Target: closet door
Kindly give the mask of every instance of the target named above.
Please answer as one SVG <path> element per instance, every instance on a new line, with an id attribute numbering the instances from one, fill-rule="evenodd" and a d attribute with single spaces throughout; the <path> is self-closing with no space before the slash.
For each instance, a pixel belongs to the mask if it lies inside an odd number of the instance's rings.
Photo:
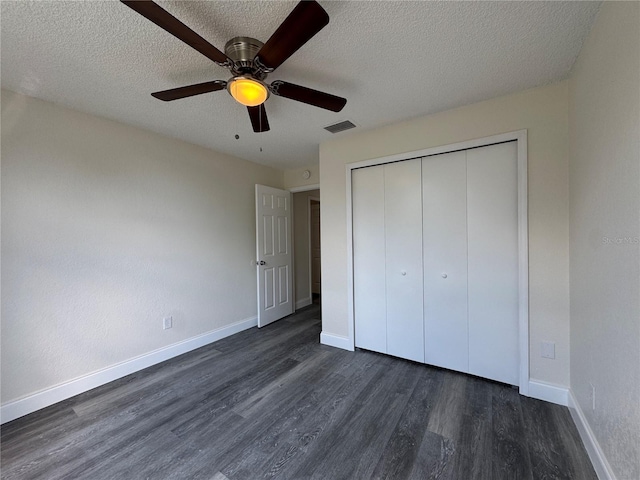
<path id="1" fill-rule="evenodd" d="M 422 164 L 424 271 L 425 363 L 468 373 L 469 365 L 467 309 L 467 191 L 466 152 L 462 151 L 423 158 Z"/>
<path id="2" fill-rule="evenodd" d="M 415 159 L 384 165 L 384 180 L 385 202 L 384 208 L 386 260 L 385 265 L 386 275 L 387 319 L 387 353 L 396 356 L 424 363 L 423 304 L 422 215 L 421 159 Z"/>
<path id="3" fill-rule="evenodd" d="M 517 142 L 510 142 L 467 151 L 467 205 L 468 227 L 468 299 L 469 333 L 469 373 L 514 385 L 518 384 L 519 351 L 518 346 L 518 233 L 517 192 Z"/>
<path id="4" fill-rule="evenodd" d="M 352 171 L 353 252 L 355 339 L 355 346 L 386 354 L 386 308 L 385 262 L 384 181 L 384 165 L 360 169 Z"/>

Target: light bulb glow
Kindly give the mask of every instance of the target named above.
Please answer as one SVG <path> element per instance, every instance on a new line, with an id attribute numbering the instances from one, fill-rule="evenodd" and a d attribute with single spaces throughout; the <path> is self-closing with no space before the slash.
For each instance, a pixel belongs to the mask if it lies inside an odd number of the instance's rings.
<path id="1" fill-rule="evenodd" d="M 266 87 L 261 83 L 250 78 L 242 77 L 236 77 L 229 82 L 228 89 L 233 98 L 240 103 L 246 106 L 257 106 L 263 103 L 268 97 L 269 93 Z"/>

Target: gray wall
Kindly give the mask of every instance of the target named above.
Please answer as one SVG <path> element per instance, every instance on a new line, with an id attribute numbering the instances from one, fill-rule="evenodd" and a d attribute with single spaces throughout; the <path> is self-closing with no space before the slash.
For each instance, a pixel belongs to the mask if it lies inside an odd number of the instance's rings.
<path id="1" fill-rule="evenodd" d="M 282 188 L 283 172 L 156 134 L 2 90 L 2 322 L 1 367 L 3 404 L 199 335 L 254 317 L 257 313 L 255 259 L 255 182 Z M 173 316 L 173 329 L 162 330 L 162 317 Z"/>
<path id="2" fill-rule="evenodd" d="M 619 479 L 640 479 L 640 127 L 640 2 L 604 2 L 572 73 L 570 85 L 570 275 L 571 389 L 608 461 Z M 592 384 L 595 388 L 595 409 L 592 408 Z"/>

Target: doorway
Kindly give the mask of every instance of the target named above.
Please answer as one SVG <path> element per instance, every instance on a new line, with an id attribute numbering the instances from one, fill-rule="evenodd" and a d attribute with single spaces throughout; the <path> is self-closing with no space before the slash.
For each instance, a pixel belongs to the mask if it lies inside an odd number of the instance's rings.
<path id="1" fill-rule="evenodd" d="M 320 241 L 320 190 L 316 187 L 310 190 L 294 192 L 292 196 L 293 200 L 293 234 L 294 256 L 294 293 L 296 310 L 320 302 L 321 288 L 320 263 L 321 252 Z"/>
<path id="2" fill-rule="evenodd" d="M 312 303 L 316 304 L 320 304 L 321 288 L 321 257 L 320 228 L 320 200 L 309 196 L 309 225 L 310 233 L 309 237 L 310 265 L 310 276 Z"/>

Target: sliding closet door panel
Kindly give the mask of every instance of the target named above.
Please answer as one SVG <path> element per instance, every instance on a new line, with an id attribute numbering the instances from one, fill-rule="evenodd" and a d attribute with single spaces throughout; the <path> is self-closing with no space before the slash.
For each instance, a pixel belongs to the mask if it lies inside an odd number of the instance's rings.
<path id="1" fill-rule="evenodd" d="M 422 165 L 423 207 L 424 283 L 425 341 L 425 363 L 468 373 L 469 366 L 467 308 L 467 192 L 466 153 L 463 151 L 423 158 Z"/>
<path id="2" fill-rule="evenodd" d="M 361 348 L 386 353 L 386 308 L 385 263 L 384 180 L 384 166 L 378 166 L 354 170 L 352 175 L 353 242 L 354 284 L 355 345 Z"/>
<path id="3" fill-rule="evenodd" d="M 423 308 L 422 211 L 421 188 L 421 159 L 416 159 L 385 165 L 385 207 L 386 279 L 387 301 L 387 353 L 396 356 L 424 363 Z"/>
<path id="4" fill-rule="evenodd" d="M 517 142 L 510 142 L 467 151 L 467 162 L 468 268 L 469 348 L 470 373 L 514 385 L 518 384 L 519 359 L 518 342 L 518 234 L 517 195 Z"/>

